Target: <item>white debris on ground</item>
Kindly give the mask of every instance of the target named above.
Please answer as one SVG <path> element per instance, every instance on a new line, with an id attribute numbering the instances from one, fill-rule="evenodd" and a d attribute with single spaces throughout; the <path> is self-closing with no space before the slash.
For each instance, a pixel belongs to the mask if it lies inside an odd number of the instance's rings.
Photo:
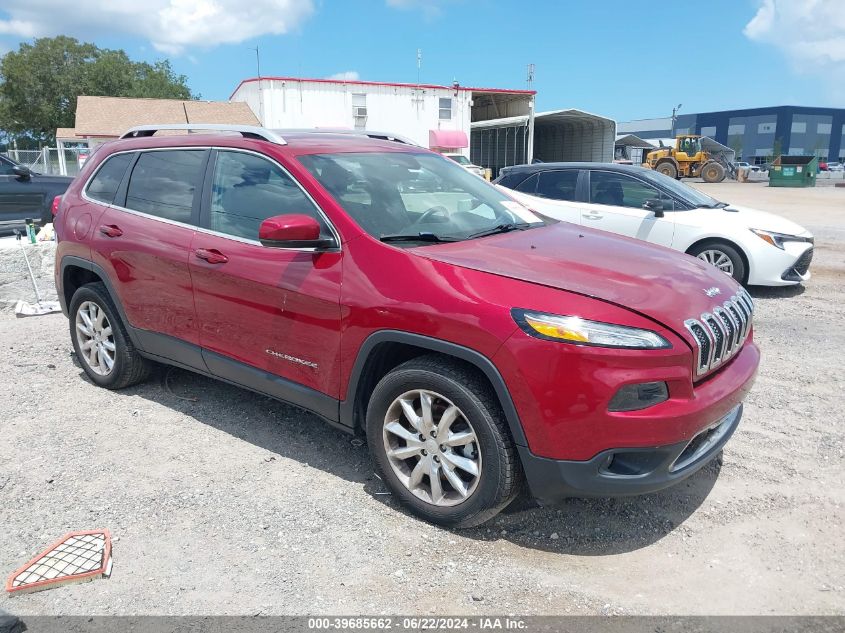
<path id="1" fill-rule="evenodd" d="M 2 238 L 0 242 L 0 313 L 13 314 L 16 302 L 22 300 L 33 304 L 37 301 L 20 243 L 12 238 Z M 54 263 L 56 242 L 41 242 L 34 244 L 22 241 L 43 301 L 56 301 L 57 297 L 54 280 Z"/>

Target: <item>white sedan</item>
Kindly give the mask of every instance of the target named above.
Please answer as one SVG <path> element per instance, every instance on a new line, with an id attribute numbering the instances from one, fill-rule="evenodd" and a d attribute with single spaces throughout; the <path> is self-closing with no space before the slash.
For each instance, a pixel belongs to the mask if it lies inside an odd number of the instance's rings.
<path id="1" fill-rule="evenodd" d="M 687 253 L 712 264 L 745 285 L 786 286 L 810 280 L 809 268 L 813 253 L 813 235 L 803 227 L 777 215 L 719 201 L 680 182 L 649 169 L 627 165 L 596 163 L 544 163 L 505 168 L 494 182 L 512 196 L 534 210 L 553 218 L 644 240 Z"/>

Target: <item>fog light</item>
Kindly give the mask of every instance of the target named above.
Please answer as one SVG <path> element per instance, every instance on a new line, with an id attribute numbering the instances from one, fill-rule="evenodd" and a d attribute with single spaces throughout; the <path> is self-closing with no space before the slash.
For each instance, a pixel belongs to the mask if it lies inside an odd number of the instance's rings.
<path id="1" fill-rule="evenodd" d="M 613 412 L 618 412 L 640 410 L 660 403 L 668 399 L 668 388 L 666 382 L 650 382 L 627 385 L 619 389 L 610 402 L 608 409 Z"/>

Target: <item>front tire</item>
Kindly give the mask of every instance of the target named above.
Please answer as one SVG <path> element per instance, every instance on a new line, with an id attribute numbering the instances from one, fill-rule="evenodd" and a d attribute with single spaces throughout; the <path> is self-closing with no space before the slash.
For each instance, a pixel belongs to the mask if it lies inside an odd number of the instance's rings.
<path id="1" fill-rule="evenodd" d="M 431 355 L 410 360 L 388 373 L 374 389 L 367 411 L 367 438 L 372 457 L 385 482 L 402 505 L 421 518 L 445 527 L 464 528 L 481 524 L 494 516 L 512 501 L 519 492 L 521 476 L 516 453 L 499 404 L 489 384 L 471 368 L 441 356 Z"/>
<path id="2" fill-rule="evenodd" d="M 746 269 L 744 261 L 736 247 L 723 242 L 706 242 L 695 246 L 688 251 L 689 254 L 716 267 L 733 278 L 741 284 L 745 283 L 746 273 Z"/>
<path id="3" fill-rule="evenodd" d="M 98 282 L 84 285 L 74 293 L 69 308 L 70 333 L 75 353 L 84 371 L 95 384 L 112 390 L 121 389 L 145 380 L 149 374 L 152 364 L 139 354 L 132 343 L 104 284 Z"/>
<path id="4" fill-rule="evenodd" d="M 701 171 L 701 176 L 705 183 L 715 183 L 722 182 L 725 178 L 726 175 L 724 167 L 720 164 L 716 162 L 709 162 L 704 165 Z"/>

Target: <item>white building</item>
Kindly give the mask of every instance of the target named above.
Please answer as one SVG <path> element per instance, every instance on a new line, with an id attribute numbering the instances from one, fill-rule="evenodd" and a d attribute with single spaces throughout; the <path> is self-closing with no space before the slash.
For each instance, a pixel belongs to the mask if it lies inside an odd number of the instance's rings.
<path id="1" fill-rule="evenodd" d="M 351 80 L 309 79 L 286 77 L 263 77 L 242 80 L 229 100 L 246 102 L 265 127 L 277 129 L 294 128 L 325 128 L 358 129 L 393 133 L 404 136 L 423 146 L 444 151 L 455 151 L 469 156 L 469 139 L 472 122 L 502 117 L 523 116 L 527 118 L 533 107 L 535 90 L 505 90 L 422 84 L 408 84 Z"/>

